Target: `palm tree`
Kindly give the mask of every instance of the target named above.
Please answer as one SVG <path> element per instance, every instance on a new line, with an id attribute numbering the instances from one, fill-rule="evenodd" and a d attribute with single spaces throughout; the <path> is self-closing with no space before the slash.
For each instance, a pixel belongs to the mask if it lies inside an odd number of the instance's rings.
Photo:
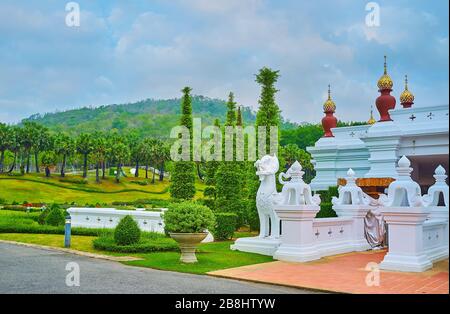
<path id="1" fill-rule="evenodd" d="M 39 159 L 38 161 L 39 152 L 45 150 L 49 150 L 52 143 L 51 142 L 51 138 L 49 134 L 48 129 L 38 124 L 34 124 L 33 129 L 34 127 L 33 138 L 34 138 L 32 147 L 34 154 L 36 173 L 39 173 Z"/>
<path id="2" fill-rule="evenodd" d="M 31 150 L 37 137 L 37 129 L 36 125 L 38 125 L 34 122 L 28 122 L 28 121 L 24 123 L 24 125 L 23 132 L 21 138 L 21 145 L 23 149 L 24 158 L 26 158 L 26 173 L 30 173 L 30 164 Z"/>
<path id="3" fill-rule="evenodd" d="M 119 183 L 120 181 L 120 177 L 122 170 L 122 166 L 128 159 L 130 154 L 129 147 L 125 144 L 122 142 L 118 142 L 112 147 L 112 151 L 111 153 L 113 157 L 117 164 L 116 175 L 116 182 Z"/>
<path id="4" fill-rule="evenodd" d="M 0 123 L 0 173 L 4 172 L 5 151 L 9 148 L 11 140 L 11 134 L 10 127 L 3 123 Z"/>
<path id="5" fill-rule="evenodd" d="M 61 173 L 61 177 L 65 177 L 65 169 L 67 158 L 73 154 L 74 154 L 75 150 L 75 143 L 74 139 L 67 135 L 62 133 L 59 133 L 55 138 L 55 144 L 54 142 L 55 149 L 55 153 L 58 155 L 62 155 Z"/>
<path id="6" fill-rule="evenodd" d="M 170 147 L 162 141 L 158 139 L 155 143 L 155 147 L 157 148 L 155 156 L 154 155 L 156 164 L 159 166 L 159 181 L 163 181 L 164 177 L 165 162 L 169 160 L 170 160 Z"/>
<path id="7" fill-rule="evenodd" d="M 130 150 L 132 162 L 133 160 L 135 164 L 135 172 L 134 176 L 139 178 L 139 164 L 142 158 L 141 152 L 140 149 L 140 142 L 138 134 L 134 131 L 130 132 L 126 135 L 126 140 L 128 144 Z"/>
<path id="8" fill-rule="evenodd" d="M 154 144 L 154 139 L 150 138 L 146 138 L 140 143 L 139 147 L 141 158 L 144 163 L 145 161 L 145 178 L 148 179 L 148 173 L 149 163 L 151 162 L 152 158 L 152 152 Z"/>
<path id="9" fill-rule="evenodd" d="M 45 173 L 46 177 L 50 177 L 50 167 L 51 167 L 55 166 L 57 161 L 57 157 L 54 151 L 45 151 L 42 155 L 42 164 L 45 168 Z"/>
<path id="10" fill-rule="evenodd" d="M 104 135 L 105 134 L 103 134 L 99 132 L 95 132 L 92 137 L 92 147 L 93 149 L 91 153 L 92 157 L 92 158 L 95 162 L 96 176 L 96 182 L 100 184 L 99 171 L 100 167 L 102 167 L 103 172 L 102 176 L 104 180 L 104 166 L 108 148 L 106 139 Z"/>
<path id="11" fill-rule="evenodd" d="M 76 144 L 76 148 L 79 153 L 83 155 L 83 178 L 87 178 L 87 174 L 88 164 L 87 166 L 88 160 L 88 156 L 89 154 L 92 150 L 92 138 L 90 134 L 85 133 L 81 133 L 77 139 Z"/>
<path id="12" fill-rule="evenodd" d="M 17 158 L 20 153 L 23 133 L 23 129 L 20 128 L 16 126 L 14 126 L 10 128 L 10 140 L 8 146 L 8 150 L 12 152 L 14 155 L 13 161 L 8 172 L 8 173 L 12 173 L 16 166 Z"/>

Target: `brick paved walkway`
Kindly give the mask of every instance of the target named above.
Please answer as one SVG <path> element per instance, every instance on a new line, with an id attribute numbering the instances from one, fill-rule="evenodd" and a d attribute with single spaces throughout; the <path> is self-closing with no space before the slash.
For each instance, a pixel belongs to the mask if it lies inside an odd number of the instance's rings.
<path id="1" fill-rule="evenodd" d="M 347 293 L 370 293 L 393 294 L 449 294 L 449 269 L 448 260 L 435 263 L 433 269 L 422 273 L 412 273 L 383 271 L 379 272 L 380 286 L 369 286 L 365 283 L 369 273 L 365 268 L 369 262 L 381 263 L 386 251 L 370 251 L 345 254 L 324 258 L 320 260 L 306 263 L 291 263 L 279 261 L 211 272 L 209 275 L 246 280 L 320 290 Z"/>

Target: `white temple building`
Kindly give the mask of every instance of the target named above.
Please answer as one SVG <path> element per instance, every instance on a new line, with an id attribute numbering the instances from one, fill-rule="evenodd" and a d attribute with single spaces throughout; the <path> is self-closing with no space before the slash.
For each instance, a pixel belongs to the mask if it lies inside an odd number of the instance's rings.
<path id="1" fill-rule="evenodd" d="M 336 128 L 336 119 L 333 115 L 336 107 L 330 97 L 324 105 L 326 116 L 322 122 L 326 134 L 315 143 L 314 147 L 306 148 L 312 155 L 316 176 L 311 183 L 311 187 L 314 191 L 325 190 L 329 187 L 338 185 L 338 180 L 345 178 L 348 169 L 352 168 L 358 177 L 367 179 L 362 185 L 368 187 L 365 191 L 373 196 L 383 192 L 390 182 L 397 178 L 396 164 L 400 157 L 404 155 L 408 157 L 414 170 L 412 177 L 421 187 L 423 194 L 434 183 L 433 174 L 437 166 L 442 165 L 448 174 L 449 166 L 449 105 L 414 107 L 414 95 L 408 90 L 407 77 L 405 81 L 405 89 L 400 97 L 401 107 L 395 107 L 396 100 L 390 93 L 394 84 L 388 74 L 385 61 L 385 72 L 378 82 L 379 89 L 381 96 L 377 98 L 376 104 L 380 115 L 380 120 L 376 122 L 372 116 L 367 125 Z M 371 186 L 373 194 L 370 193 Z"/>

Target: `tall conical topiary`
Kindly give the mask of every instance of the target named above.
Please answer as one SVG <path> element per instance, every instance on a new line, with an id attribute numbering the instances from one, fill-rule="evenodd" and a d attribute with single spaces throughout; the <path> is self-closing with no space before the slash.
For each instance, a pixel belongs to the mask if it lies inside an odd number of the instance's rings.
<path id="1" fill-rule="evenodd" d="M 174 167 L 171 176 L 171 181 L 170 192 L 172 199 L 189 200 L 193 198 L 196 192 L 195 183 L 195 165 L 192 159 L 192 133 L 193 129 L 192 108 L 192 102 L 190 93 L 192 89 L 189 87 L 182 88 L 183 96 L 181 102 L 181 116 L 180 125 L 187 127 L 189 129 L 191 142 L 190 149 L 190 153 L 191 161 L 178 161 L 174 163 Z"/>
<path id="2" fill-rule="evenodd" d="M 256 117 L 256 123 L 257 133 L 259 126 L 266 126 L 266 154 L 270 153 L 270 126 L 279 127 L 281 119 L 280 114 L 280 110 L 278 106 L 275 101 L 275 94 L 279 91 L 275 88 L 275 84 L 279 77 L 279 71 L 274 71 L 269 68 L 263 67 L 256 76 L 256 82 L 261 85 L 261 95 L 259 101 L 259 108 Z M 278 137 L 279 139 L 279 132 Z"/>
<path id="3" fill-rule="evenodd" d="M 239 163 L 235 160 L 236 152 L 235 153 L 236 145 L 235 136 L 233 136 L 233 161 L 225 161 L 221 162 L 217 170 L 216 177 L 216 211 L 221 212 L 229 212 L 234 213 L 238 216 L 237 227 L 243 223 L 244 219 L 244 210 L 242 193 L 244 188 L 243 174 L 240 170 L 238 166 Z M 233 93 L 230 93 L 227 105 L 228 109 L 226 127 L 236 127 L 236 105 Z"/>
<path id="4" fill-rule="evenodd" d="M 275 94 L 279 91 L 274 87 L 279 77 L 279 71 L 275 71 L 269 68 L 263 67 L 256 76 L 256 81 L 261 87 L 261 93 L 259 101 L 259 108 L 256 117 L 256 122 L 255 124 L 257 133 L 259 126 L 266 126 L 266 141 L 265 154 L 270 153 L 270 126 L 279 127 L 281 121 L 280 110 L 275 100 Z M 248 179 L 247 178 L 248 196 L 248 201 L 247 214 L 251 229 L 255 230 L 259 228 L 259 222 L 255 199 L 260 182 L 255 174 L 256 170 L 252 163 L 247 163 Z M 278 131 L 278 143 L 276 149 L 278 148 L 280 135 Z M 261 159 L 262 156 L 259 156 L 259 148 L 258 150 L 258 155 Z"/>

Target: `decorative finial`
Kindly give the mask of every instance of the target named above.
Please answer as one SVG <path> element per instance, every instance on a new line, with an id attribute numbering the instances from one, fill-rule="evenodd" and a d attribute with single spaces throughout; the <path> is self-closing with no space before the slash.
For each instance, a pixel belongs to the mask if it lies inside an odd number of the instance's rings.
<path id="1" fill-rule="evenodd" d="M 329 83 L 328 88 L 328 100 L 331 100 L 331 86 Z"/>
<path id="2" fill-rule="evenodd" d="M 400 158 L 400 159 L 398 163 L 398 167 L 401 168 L 409 168 L 411 164 L 409 159 L 404 155 Z"/>
<path id="3" fill-rule="evenodd" d="M 387 57 L 388 56 L 384 55 L 384 73 L 386 76 L 387 72 Z"/>
<path id="4" fill-rule="evenodd" d="M 414 103 L 415 96 L 409 91 L 408 86 L 408 77 L 409 76 L 405 75 L 405 88 L 403 92 L 401 93 L 400 98 L 401 105 L 405 108 L 410 108 Z"/>
<path id="5" fill-rule="evenodd" d="M 445 175 L 446 173 L 444 166 L 443 168 L 442 165 L 439 165 L 435 170 L 435 174 L 438 175 Z"/>
<path id="6" fill-rule="evenodd" d="M 348 172 L 347 170 L 347 176 L 353 178 L 355 175 L 355 173 L 353 169 L 352 168 L 349 168 Z"/>

